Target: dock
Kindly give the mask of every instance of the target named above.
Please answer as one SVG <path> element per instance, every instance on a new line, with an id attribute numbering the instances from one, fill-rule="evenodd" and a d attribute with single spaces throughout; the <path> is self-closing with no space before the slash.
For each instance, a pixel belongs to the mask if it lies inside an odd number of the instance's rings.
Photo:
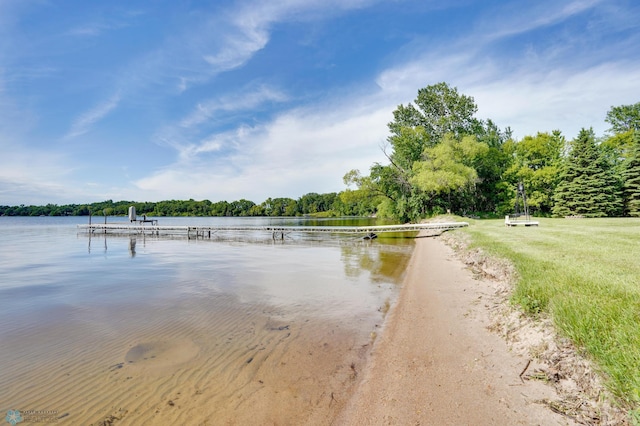
<path id="1" fill-rule="evenodd" d="M 271 234 L 274 239 L 277 237 L 282 238 L 289 233 L 318 234 L 342 234 L 361 235 L 365 238 L 370 239 L 376 238 L 379 233 L 398 233 L 428 231 L 435 234 L 468 226 L 468 222 L 439 222 L 415 224 L 386 225 L 374 226 L 197 226 L 177 225 L 165 226 L 154 223 L 129 223 L 124 222 L 120 223 L 99 223 L 83 225 L 78 225 L 78 229 L 90 233 L 118 233 L 159 235 L 164 234 L 178 234 L 185 235 L 189 238 L 211 238 L 217 234 L 226 233 L 262 232 Z"/>

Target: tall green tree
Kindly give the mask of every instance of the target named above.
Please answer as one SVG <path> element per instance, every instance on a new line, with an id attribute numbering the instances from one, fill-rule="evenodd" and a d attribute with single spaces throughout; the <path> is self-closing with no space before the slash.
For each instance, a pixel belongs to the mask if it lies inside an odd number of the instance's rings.
<path id="1" fill-rule="evenodd" d="M 558 216 L 580 215 L 586 217 L 595 217 L 612 216 L 621 214 L 622 201 L 616 179 L 595 142 L 595 136 L 592 129 L 587 130 L 583 128 L 577 137 L 572 143 L 570 152 L 563 165 L 560 182 L 557 187 L 554 198 L 555 204 L 553 208 L 553 215 Z"/>
<path id="2" fill-rule="evenodd" d="M 410 182 L 428 196 L 428 209 L 433 209 L 435 198 L 440 197 L 447 201 L 447 205 L 451 205 L 451 197 L 453 193 L 471 192 L 477 182 L 478 176 L 477 172 L 473 165 L 474 159 L 488 151 L 489 147 L 484 143 L 478 142 L 474 136 L 465 136 L 458 139 L 451 135 L 446 135 L 437 146 L 425 148 L 423 156 L 424 160 L 415 162 L 413 166 L 413 175 Z"/>
<path id="3" fill-rule="evenodd" d="M 386 152 L 390 165 L 374 164 L 371 169 L 371 181 L 386 198 L 379 206 L 379 215 L 390 216 L 402 221 L 417 220 L 435 210 L 445 210 L 460 200 L 460 188 L 454 189 L 457 173 L 449 174 L 449 181 L 453 186 L 448 190 L 433 189 L 431 178 L 438 174 L 441 178 L 448 172 L 425 155 L 438 153 L 440 159 L 444 158 L 445 152 L 431 151 L 449 137 L 446 145 L 450 147 L 450 140 L 460 141 L 466 136 L 472 135 L 485 138 L 489 142 L 495 143 L 497 151 L 503 141 L 496 126 L 491 123 L 485 127 L 483 122 L 475 117 L 477 107 L 473 98 L 459 93 L 457 89 L 443 82 L 420 89 L 413 104 L 401 105 L 393 112 L 394 120 L 388 124 L 390 135 L 387 140 L 391 149 Z M 482 164 L 483 177 L 478 181 L 490 185 L 497 181 L 502 171 L 486 156 Z M 474 196 L 468 196 L 468 202 L 473 203 Z M 453 161 L 447 164 L 453 167 Z"/>
<path id="4" fill-rule="evenodd" d="M 229 203 L 229 207 L 231 216 L 239 217 L 240 216 L 249 216 L 250 209 L 256 204 L 249 200 L 243 199 L 242 199 Z"/>
<path id="5" fill-rule="evenodd" d="M 624 133 L 630 131 L 636 131 L 640 130 L 640 102 L 632 105 L 624 105 L 612 107 L 607 113 L 605 121 L 611 125 L 610 131 L 614 133 Z"/>
<path id="6" fill-rule="evenodd" d="M 640 217 L 640 130 L 634 132 L 634 146 L 631 155 L 625 163 L 625 169 L 623 173 L 624 187 L 623 185 L 624 195 L 625 213 L 631 216 Z"/>
<path id="7" fill-rule="evenodd" d="M 413 104 L 401 105 L 393 112 L 394 120 L 388 125 L 393 136 L 401 134 L 403 128 L 411 128 L 422 127 L 428 136 L 428 140 L 436 144 L 445 134 L 450 133 L 457 137 L 470 134 L 475 135 L 481 133 L 483 123 L 475 117 L 477 106 L 473 98 L 459 93 L 457 89 L 444 82 L 434 84 L 418 90 L 418 94 Z"/>
<path id="8" fill-rule="evenodd" d="M 505 174 L 506 180 L 514 189 L 518 182 L 524 182 L 529 207 L 532 213 L 537 212 L 544 214 L 550 214 L 553 206 L 553 195 L 560 180 L 560 173 L 562 162 L 562 157 L 566 142 L 560 131 L 556 130 L 551 133 L 539 133 L 535 136 L 525 136 L 521 141 L 512 141 L 507 148 L 512 154 L 513 162 Z M 515 190 L 510 201 L 512 207 L 515 202 Z"/>
<path id="9" fill-rule="evenodd" d="M 340 193 L 334 203 L 335 208 L 337 208 L 340 214 L 345 215 L 370 216 L 376 212 L 378 204 L 382 201 L 383 194 L 380 191 L 378 185 L 373 183 L 371 176 L 362 176 L 359 171 L 354 169 L 344 175 L 343 181 L 348 188 Z"/>
<path id="10" fill-rule="evenodd" d="M 611 166 L 616 174 L 622 175 L 626 173 L 627 163 L 633 154 L 635 143 L 634 134 L 640 130 L 640 102 L 633 105 L 623 105 L 611 108 L 608 112 L 605 121 L 610 124 L 609 134 L 603 141 L 601 145 L 607 161 Z"/>
<path id="11" fill-rule="evenodd" d="M 266 217 L 267 216 L 295 216 L 298 212 L 298 208 L 297 201 L 293 199 L 289 198 L 269 198 L 262 203 Z"/>
<path id="12" fill-rule="evenodd" d="M 505 150 L 505 143 L 512 139 L 512 133 L 509 127 L 502 132 L 495 123 L 488 119 L 481 134 L 476 135 L 478 141 L 486 144 L 488 149 L 478 154 L 473 161 L 473 167 L 477 170 L 478 178 L 473 191 L 464 202 L 465 207 L 469 210 L 476 212 L 497 212 L 500 205 L 510 198 L 511 192 L 503 182 L 505 172 L 510 166 L 513 159 Z"/>

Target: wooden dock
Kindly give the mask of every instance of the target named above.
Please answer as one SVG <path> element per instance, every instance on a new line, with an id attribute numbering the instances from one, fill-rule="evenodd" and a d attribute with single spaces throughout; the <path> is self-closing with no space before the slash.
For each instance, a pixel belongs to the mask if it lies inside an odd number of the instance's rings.
<path id="1" fill-rule="evenodd" d="M 439 233 L 468 226 L 467 222 L 451 222 L 370 226 L 262 226 L 196 226 L 176 225 L 164 226 L 156 224 L 136 223 L 124 223 L 99 223 L 83 225 L 78 225 L 78 229 L 91 233 L 122 233 L 159 235 L 164 234 L 180 234 L 185 235 L 189 238 L 210 238 L 219 233 L 265 232 L 271 233 L 273 238 L 279 237 L 283 239 L 286 234 L 294 233 L 315 234 L 359 234 L 366 238 L 374 238 L 381 233 L 395 233 L 429 231 L 435 233 Z"/>

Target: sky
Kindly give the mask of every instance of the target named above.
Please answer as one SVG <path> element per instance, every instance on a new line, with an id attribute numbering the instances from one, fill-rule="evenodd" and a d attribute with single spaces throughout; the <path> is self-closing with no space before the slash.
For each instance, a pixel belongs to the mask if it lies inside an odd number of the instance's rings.
<path id="1" fill-rule="evenodd" d="M 383 150 L 395 107 L 413 102 L 419 89 L 443 81 L 476 100 L 479 119 L 491 119 L 501 128 L 511 127 L 515 138 L 558 129 L 570 140 L 583 128 L 592 127 L 598 137 L 607 134 L 606 112 L 613 106 L 640 103 L 640 3 L 636 0 L 340 0 L 94 1 L 0 0 L 0 205 L 78 204 L 101 201 L 227 200 L 247 199 L 259 204 L 269 197 L 297 198 L 305 194 L 344 191 L 343 174 L 354 168 L 366 175 L 372 163 L 387 163 Z"/>

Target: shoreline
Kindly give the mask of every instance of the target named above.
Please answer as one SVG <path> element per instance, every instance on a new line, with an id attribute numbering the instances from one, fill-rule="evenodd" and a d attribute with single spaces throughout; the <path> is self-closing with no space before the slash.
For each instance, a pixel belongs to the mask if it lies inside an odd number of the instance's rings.
<path id="1" fill-rule="evenodd" d="M 486 305 L 494 288 L 487 279 L 476 279 L 463 262 L 457 258 L 454 250 L 439 238 L 417 238 L 415 246 L 398 300 L 388 314 L 384 328 L 374 345 L 361 380 L 347 404 L 334 423 L 342 425 L 359 424 L 475 424 L 567 425 L 574 424 L 573 420 L 550 410 L 541 401 L 557 400 L 557 394 L 553 388 L 539 381 L 522 380 L 521 376 L 528 366 L 528 359 L 510 351 L 506 341 L 490 330 L 491 322 L 489 309 Z"/>

